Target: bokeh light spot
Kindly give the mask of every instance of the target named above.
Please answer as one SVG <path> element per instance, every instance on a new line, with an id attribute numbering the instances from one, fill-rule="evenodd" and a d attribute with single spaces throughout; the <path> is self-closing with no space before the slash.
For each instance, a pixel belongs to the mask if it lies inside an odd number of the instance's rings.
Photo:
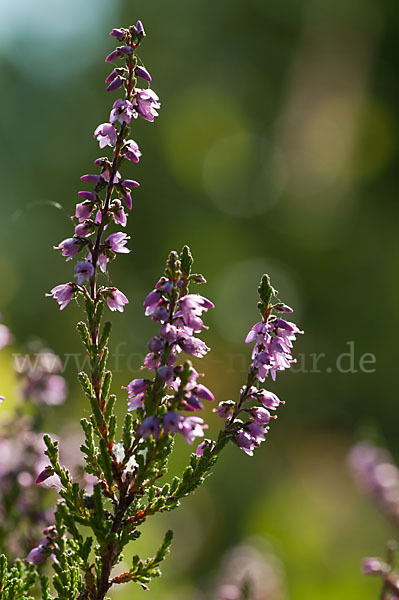
<path id="1" fill-rule="evenodd" d="M 274 205 L 278 200 L 284 188 L 286 180 L 286 168 L 284 158 L 278 148 L 264 138 L 248 132 L 242 132 L 231 136 L 227 136 L 217 141 L 209 151 L 204 162 L 204 186 L 217 207 L 224 212 L 243 217 L 252 217 L 263 213 Z"/>
<path id="2" fill-rule="evenodd" d="M 202 87 L 200 88 L 191 88 L 173 100 L 169 99 L 169 104 L 172 108 L 165 126 L 165 138 L 166 154 L 172 168 L 180 181 L 191 188 L 197 188 L 202 182 L 202 166 L 209 149 L 220 139 L 238 132 L 245 128 L 244 116 L 238 104 L 231 97 L 214 90 Z"/>

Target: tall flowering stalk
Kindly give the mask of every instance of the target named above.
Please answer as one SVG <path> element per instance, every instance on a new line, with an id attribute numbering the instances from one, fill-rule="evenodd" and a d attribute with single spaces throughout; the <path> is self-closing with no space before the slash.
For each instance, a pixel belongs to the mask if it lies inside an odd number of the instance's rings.
<path id="1" fill-rule="evenodd" d="M 352 448 L 349 457 L 349 464 L 360 489 L 372 498 L 377 507 L 392 525 L 396 536 L 399 524 L 399 468 L 394 463 L 389 453 L 384 449 L 380 448 L 369 442 L 360 442 Z M 368 557 L 363 560 L 363 571 L 365 575 L 372 575 L 380 577 L 382 581 L 382 589 L 380 597 L 383 600 L 399 600 L 399 550 L 397 542 L 391 541 L 387 545 L 386 558 Z"/>
<path id="2" fill-rule="evenodd" d="M 206 327 L 202 318 L 214 305 L 210 300 L 190 290 L 192 284 L 205 284 L 204 276 L 192 272 L 193 259 L 188 247 L 169 253 L 164 272 L 144 301 L 145 312 L 158 326 L 156 333 L 148 342 L 148 352 L 143 363 L 144 376 L 126 384 L 127 410 L 119 438 L 114 411 L 116 396 L 111 393 L 112 373 L 106 368 L 111 322 L 103 322 L 103 309 L 122 312 L 129 299 L 118 289 L 102 284 L 101 276 L 118 254 L 128 253 L 128 236 L 123 231 L 109 232 L 112 224 L 125 227 L 132 207 L 132 190 L 140 185 L 134 180 L 125 178 L 120 171 L 124 161 L 139 162 L 141 155 L 138 143 L 129 137 L 132 124 L 137 117 L 153 123 L 160 107 L 158 96 L 148 87 L 144 89 L 137 87 L 138 78 L 151 84 L 151 76 L 139 62 L 137 51 L 145 36 L 141 21 L 128 29 L 113 29 L 110 34 L 121 43 L 105 60 L 117 64 L 106 79 L 107 91 L 121 90 L 125 95 L 113 103 L 108 122 L 100 124 L 93 133 L 101 149 L 110 147 L 113 156 L 96 158 L 95 163 L 100 172 L 80 177 L 93 188 L 79 192 L 81 200 L 76 206 L 74 235 L 55 246 L 69 262 L 75 258 L 74 275 L 76 280 L 55 287 L 49 292 L 63 310 L 73 299 L 83 299 L 87 318 L 76 325 L 90 361 L 90 373 L 80 372 L 78 377 L 91 408 L 91 417 L 80 420 L 86 439 L 81 448 L 85 458 L 85 471 L 95 479 L 92 492 L 77 482 L 59 461 L 58 443 L 45 435 L 47 464 L 36 479 L 39 485 L 52 476 L 59 477 L 60 495 L 55 514 L 55 526 L 47 529 L 39 545 L 31 551 L 23 569 L 19 564 L 20 584 L 24 599 L 34 573 L 31 563 L 43 563 L 51 556 L 54 573 L 51 586 L 47 576 L 41 575 L 42 599 L 105 600 L 112 586 L 135 581 L 146 590 L 152 578 L 160 574 L 159 565 L 167 555 L 173 534 L 168 531 L 155 556 L 146 560 L 134 555 L 131 567 L 122 574 L 115 574 L 113 567 L 122 560 L 124 548 L 140 536 L 140 527 L 150 515 L 174 509 L 206 479 L 224 446 L 231 441 L 249 455 L 265 440 L 273 413 L 282 402 L 276 395 L 262 387 L 268 377 L 275 379 L 277 372 L 289 368 L 292 362 L 291 348 L 299 329 L 281 316 L 293 310 L 279 301 L 267 275 L 263 275 L 259 289 L 261 319 L 251 330 L 245 342 L 254 344 L 248 376 L 237 400 L 221 401 L 215 410 L 225 422 L 216 440 L 204 439 L 207 424 L 199 414 L 205 402 L 214 402 L 214 396 L 191 361 L 207 354 L 209 348 L 199 336 Z M 182 475 L 162 484 L 176 435 L 181 435 L 189 445 L 201 440 Z M 16 573 L 3 562 L 0 566 L 4 590 Z"/>

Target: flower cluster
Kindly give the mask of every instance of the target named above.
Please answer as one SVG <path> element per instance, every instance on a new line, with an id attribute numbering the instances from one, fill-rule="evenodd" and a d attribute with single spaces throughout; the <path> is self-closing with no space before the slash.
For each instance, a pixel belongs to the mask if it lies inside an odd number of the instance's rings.
<path id="1" fill-rule="evenodd" d="M 214 307 L 213 302 L 198 294 L 188 293 L 188 281 L 191 276 L 181 271 L 184 260 L 192 261 L 189 249 L 185 246 L 179 258 L 176 253 L 171 253 L 168 263 L 172 272 L 160 279 L 144 301 L 145 314 L 160 325 L 159 334 L 150 339 L 148 345 L 149 351 L 144 360 L 143 368 L 156 371 L 154 379 L 134 379 L 127 386 L 129 410 L 150 408 L 149 402 L 153 396 L 157 399 L 156 408 L 162 407 L 162 416 L 150 414 L 144 418 L 138 433 L 144 438 L 150 436 L 157 437 L 162 433 L 180 433 L 190 445 L 198 437 L 202 437 L 207 426 L 201 417 L 185 415 L 178 411 L 194 412 L 203 408 L 202 400 L 213 401 L 214 397 L 211 391 L 198 381 L 200 375 L 188 361 L 183 365 L 176 363 L 180 354 L 201 358 L 209 351 L 208 346 L 197 336 L 205 327 L 202 317 L 205 312 Z M 201 276 L 195 275 L 197 281 L 202 281 Z"/>
<path id="2" fill-rule="evenodd" d="M 351 450 L 348 457 L 349 466 L 360 489 L 372 498 L 381 512 L 393 525 L 396 533 L 399 523 L 399 469 L 393 462 L 392 458 L 386 450 L 378 447 L 369 441 L 363 441 L 356 444 Z M 386 600 L 399 600 L 399 574 L 398 551 L 395 543 L 389 542 L 387 550 L 387 558 L 383 560 L 375 557 L 368 557 L 363 560 L 363 571 L 365 575 L 375 575 L 381 577 L 383 588 L 380 597 Z"/>
<path id="3" fill-rule="evenodd" d="M 0 433 L 0 486 L 1 490 L 0 511 L 0 541 L 1 545 L 7 544 L 8 553 L 15 556 L 26 554 L 33 540 L 37 540 L 40 533 L 40 528 L 53 520 L 53 510 L 46 508 L 48 501 L 48 490 L 40 489 L 33 485 L 38 471 L 44 463 L 44 446 L 41 433 L 34 431 L 32 419 L 19 417 L 3 423 Z"/>
<path id="4" fill-rule="evenodd" d="M 57 534 L 55 526 L 48 526 L 43 531 L 43 535 L 44 537 L 40 540 L 39 544 L 30 551 L 25 561 L 33 565 L 38 565 L 44 562 L 47 557 L 51 555 L 54 549 L 56 541 Z"/>
<path id="5" fill-rule="evenodd" d="M 101 123 L 93 132 L 101 150 L 109 146 L 113 151 L 112 158 L 99 157 L 93 163 L 99 169 L 99 173 L 82 175 L 81 180 L 94 186 L 92 190 L 84 190 L 77 192 L 81 200 L 76 206 L 74 217 L 75 221 L 74 235 L 60 242 L 54 249 L 59 250 L 68 262 L 81 253 L 85 255 L 75 263 L 74 274 L 76 281 L 55 286 L 48 295 L 57 301 L 62 311 L 74 297 L 81 295 L 92 300 L 101 299 L 105 301 L 111 311 L 123 311 L 128 299 L 121 291 L 113 287 L 101 287 L 96 289 L 98 271 L 106 272 L 109 261 L 113 260 L 117 254 L 130 252 L 126 245 L 130 237 L 123 232 L 118 231 L 103 239 L 103 235 L 111 223 L 125 227 L 127 223 L 127 212 L 133 207 L 132 190 L 139 186 L 138 181 L 123 178 L 119 170 L 123 161 L 139 162 L 141 154 L 138 144 L 129 135 L 132 120 L 140 117 L 146 121 L 153 122 L 160 108 L 159 97 L 149 88 L 142 89 L 136 86 L 138 77 L 149 85 L 152 79 L 148 71 L 138 63 L 136 52 L 145 36 L 143 25 L 139 20 L 136 25 L 126 29 L 113 29 L 109 35 L 117 38 L 121 44 L 105 58 L 107 63 L 118 63 L 105 80 L 108 93 L 120 88 L 124 90 L 124 96 L 113 103 L 108 122 Z M 85 287 L 86 282 L 90 284 L 90 291 Z"/>
<path id="6" fill-rule="evenodd" d="M 21 381 L 21 392 L 25 400 L 30 401 L 34 403 L 48 405 L 58 405 L 63 404 L 66 398 L 68 389 L 65 378 L 60 375 L 61 365 L 59 358 L 50 350 L 39 348 L 36 344 L 32 352 L 24 356 L 19 355 L 15 357 L 14 366 L 15 370 Z"/>
<path id="7" fill-rule="evenodd" d="M 396 543 L 389 543 L 387 550 L 387 557 L 385 560 L 375 557 L 364 558 L 362 566 L 364 575 L 378 576 L 382 582 L 382 589 L 380 597 L 383 600 L 399 600 L 399 576 L 398 549 Z"/>
<path id="8" fill-rule="evenodd" d="M 356 480 L 361 490 L 369 495 L 375 502 L 380 511 L 393 523 L 395 527 L 399 526 L 399 468 L 393 463 L 392 458 L 386 450 L 378 447 L 369 442 L 359 442 L 352 449 L 349 455 L 349 464 Z"/>
<path id="9" fill-rule="evenodd" d="M 285 404 L 272 392 L 256 386 L 257 381 L 263 383 L 268 376 L 275 380 L 277 371 L 288 369 L 295 360 L 290 353 L 297 333 L 304 333 L 295 324 L 273 314 L 273 310 L 279 313 L 292 313 L 293 309 L 281 302 L 271 303 L 273 297 L 277 296 L 278 292 L 271 287 L 269 278 L 266 274 L 262 279 L 258 290 L 260 298 L 258 306 L 262 315 L 263 319 L 252 327 L 246 338 L 245 343 L 255 343 L 252 354 L 252 361 L 247 383 L 242 389 L 238 404 L 230 400 L 220 402 L 217 409 L 217 414 L 221 417 L 226 419 L 226 431 L 233 430 L 235 443 L 246 453 L 252 456 L 254 449 L 264 441 L 269 430 L 270 419 L 277 418 L 269 412 L 276 410 L 280 404 Z M 246 415 L 246 422 L 237 418 Z"/>

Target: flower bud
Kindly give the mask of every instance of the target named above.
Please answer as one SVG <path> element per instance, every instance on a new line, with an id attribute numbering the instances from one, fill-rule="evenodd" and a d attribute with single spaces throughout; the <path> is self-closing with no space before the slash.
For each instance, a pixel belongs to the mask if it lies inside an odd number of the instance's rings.
<path id="1" fill-rule="evenodd" d="M 150 83 L 152 80 L 152 78 L 150 74 L 144 67 L 138 66 L 137 66 L 135 70 L 135 74 L 139 77 Z"/>
<path id="2" fill-rule="evenodd" d="M 372 557 L 368 557 L 363 560 L 363 573 L 366 575 L 375 574 L 380 575 L 385 572 L 390 571 L 388 565 L 379 558 Z"/>
<path id="3" fill-rule="evenodd" d="M 90 183 L 95 184 L 95 185 L 99 183 L 101 178 L 100 177 L 99 175 L 93 174 L 86 174 L 82 176 L 79 178 L 83 181 Z"/>
<path id="4" fill-rule="evenodd" d="M 50 466 L 46 466 L 38 475 L 35 480 L 35 484 L 40 484 L 53 475 L 54 475 L 54 471 L 52 467 Z"/>
<path id="5" fill-rule="evenodd" d="M 138 35 L 145 38 L 146 34 L 142 23 L 139 19 L 136 24 L 136 30 Z"/>
<path id="6" fill-rule="evenodd" d="M 93 192 L 85 191 L 79 191 L 78 194 L 80 196 L 83 198 L 92 202 L 95 202 L 97 199 L 97 194 Z"/>
<path id="7" fill-rule="evenodd" d="M 117 49 L 112 52 L 106 57 L 105 62 L 113 62 L 118 59 L 120 58 L 120 53 L 118 49 Z"/>
<path id="8" fill-rule="evenodd" d="M 133 49 L 130 45 L 126 45 L 119 48 L 119 51 L 125 55 L 129 55 L 132 54 L 133 50 Z"/>
<path id="9" fill-rule="evenodd" d="M 118 76 L 109 84 L 106 90 L 107 91 L 113 91 L 119 88 L 123 85 L 123 80 Z"/>
<path id="10" fill-rule="evenodd" d="M 161 338 L 157 336 L 155 336 L 149 340 L 148 344 L 148 348 L 150 352 L 158 353 L 159 352 L 163 349 L 163 342 Z"/>
<path id="11" fill-rule="evenodd" d="M 111 36 L 115 37 L 120 40 L 123 40 L 125 37 L 125 32 L 123 29 L 119 28 L 115 28 L 108 34 Z"/>

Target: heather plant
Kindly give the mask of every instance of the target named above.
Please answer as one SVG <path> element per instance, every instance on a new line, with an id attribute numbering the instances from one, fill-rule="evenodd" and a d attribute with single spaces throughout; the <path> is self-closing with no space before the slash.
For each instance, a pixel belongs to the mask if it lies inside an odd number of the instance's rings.
<path id="1" fill-rule="evenodd" d="M 349 463 L 355 479 L 360 489 L 371 498 L 382 514 L 386 517 L 393 527 L 396 537 L 399 524 L 399 470 L 388 451 L 364 440 L 353 447 L 349 456 Z M 388 541 L 385 559 L 370 557 L 363 559 L 363 574 L 378 576 L 382 581 L 382 588 L 380 598 L 384 600 L 399 600 L 399 549 L 396 541 Z"/>
<path id="2" fill-rule="evenodd" d="M 45 487 L 34 485 L 37 475 L 46 465 L 45 449 L 42 432 L 48 406 L 61 404 L 65 401 L 67 393 L 67 383 L 59 372 L 61 366 L 59 360 L 50 350 L 44 349 L 38 341 L 29 345 L 29 352 L 24 355 L 15 355 L 14 367 L 18 382 L 14 400 L 0 424 L 0 549 L 6 553 L 9 558 L 24 556 L 37 544 L 43 536 L 42 530 L 54 521 L 54 503 L 55 497 L 51 487 L 57 485 L 55 478 L 48 478 Z M 64 437 L 63 450 L 63 459 L 72 468 L 75 475 L 79 476 L 79 469 L 73 465 L 77 460 L 76 455 L 71 462 L 71 452 L 65 452 L 74 446 Z M 2 347 L 12 341 L 12 336 L 6 326 L 2 325 Z"/>
<path id="3" fill-rule="evenodd" d="M 99 172 L 80 177 L 91 189 L 78 192 L 81 199 L 74 212 L 74 234 L 54 247 L 69 261 L 76 259 L 73 281 L 56 285 L 48 295 L 56 300 L 62 311 L 73 299 L 86 313 L 77 328 L 90 364 L 88 372 L 79 372 L 78 378 L 91 411 L 90 417 L 80 420 L 85 437 L 81 449 L 84 456 L 86 474 L 95 480 L 91 490 L 77 480 L 60 460 L 58 441 L 45 435 L 47 463 L 36 478 L 37 485 L 43 485 L 52 476 L 59 481 L 59 497 L 55 508 L 54 523 L 44 530 L 42 539 L 29 553 L 27 558 L 8 568 L 4 557 L 0 566 L 2 598 L 28 598 L 40 577 L 42 600 L 105 600 L 113 586 L 134 582 L 146 590 L 152 578 L 160 575 L 160 565 L 168 553 L 173 532 L 167 531 L 155 555 L 149 558 L 134 555 L 131 565 L 125 572 L 116 574 L 114 568 L 123 558 L 123 551 L 140 536 L 143 523 L 152 515 L 174 509 L 200 486 L 211 472 L 223 448 L 230 442 L 249 455 L 265 440 L 273 414 L 282 402 L 276 395 L 262 386 L 266 380 L 275 380 L 278 371 L 286 370 L 294 361 L 291 352 L 299 327 L 282 317 L 293 310 L 280 300 L 267 275 L 263 275 L 258 289 L 260 320 L 252 328 L 245 341 L 253 346 L 248 374 L 235 400 L 221 400 L 214 410 L 222 420 L 222 426 L 215 440 L 204 438 L 208 425 L 200 415 L 204 402 L 215 402 L 214 394 L 203 383 L 192 361 L 203 357 L 210 349 L 199 336 L 206 327 L 202 318 L 214 306 L 212 302 L 190 288 L 206 283 L 203 275 L 192 272 L 193 260 L 189 247 L 170 252 L 162 275 L 144 301 L 145 314 L 157 325 L 155 335 L 148 341 L 148 352 L 142 365 L 143 377 L 126 383 L 127 409 L 122 425 L 118 430 L 114 409 L 117 399 L 112 389 L 112 373 L 107 367 L 111 322 L 104 319 L 104 310 L 123 312 L 129 300 L 121 290 L 108 284 L 107 273 L 118 254 L 128 254 L 129 235 L 122 231 L 110 232 L 115 225 L 124 228 L 133 205 L 132 192 L 140 183 L 121 174 L 123 164 L 140 162 L 141 154 L 138 143 L 129 137 L 132 125 L 139 118 L 151 123 L 158 115 L 160 100 L 150 86 L 152 77 L 139 58 L 138 51 L 145 37 L 144 25 L 139 21 L 128 29 L 113 29 L 110 35 L 120 43 L 104 60 L 116 65 L 106 79 L 108 92 L 120 91 L 123 96 L 114 102 L 108 120 L 95 129 L 94 136 L 101 149 L 109 149 L 109 154 L 93 161 Z M 182 474 L 168 481 L 160 481 L 167 475 L 169 458 L 178 434 L 190 445 L 200 440 Z M 145 87 L 137 86 L 140 79 Z"/>

